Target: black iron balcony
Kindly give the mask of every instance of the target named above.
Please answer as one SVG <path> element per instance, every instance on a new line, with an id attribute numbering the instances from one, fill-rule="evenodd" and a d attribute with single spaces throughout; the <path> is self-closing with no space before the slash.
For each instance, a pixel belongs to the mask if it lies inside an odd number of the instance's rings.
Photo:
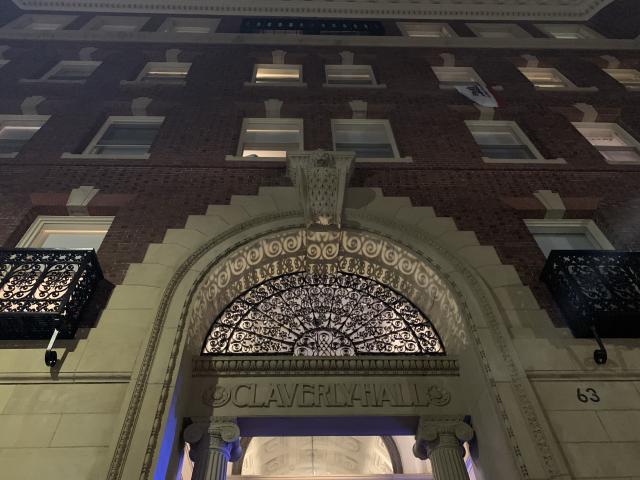
<path id="1" fill-rule="evenodd" d="M 27 339 L 49 339 L 56 328 L 59 332 L 59 338 L 73 338 L 80 322 L 81 313 L 103 276 L 95 251 L 91 250 L 17 249 L 5 250 L 0 248 L 0 339 L 6 340 Z"/>
<path id="2" fill-rule="evenodd" d="M 640 252 L 588 251 L 551 251 L 541 277 L 542 281 L 546 283 L 560 308 L 574 336 L 578 338 L 593 338 L 595 331 L 601 338 L 640 338 Z"/>

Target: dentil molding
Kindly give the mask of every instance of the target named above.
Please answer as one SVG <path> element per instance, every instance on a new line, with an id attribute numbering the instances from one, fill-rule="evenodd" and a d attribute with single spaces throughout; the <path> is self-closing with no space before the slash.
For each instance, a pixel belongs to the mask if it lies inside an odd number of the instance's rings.
<path id="1" fill-rule="evenodd" d="M 350 18 L 374 18 L 449 19 L 453 18 L 495 20 L 584 20 L 588 19 L 614 0 L 558 0 L 551 2 L 547 0 L 360 0 L 345 1 L 317 0 L 312 2 L 301 0 L 96 0 L 13 0 L 16 5 L 25 10 L 149 13 L 166 14 L 268 16 L 310 16 Z"/>

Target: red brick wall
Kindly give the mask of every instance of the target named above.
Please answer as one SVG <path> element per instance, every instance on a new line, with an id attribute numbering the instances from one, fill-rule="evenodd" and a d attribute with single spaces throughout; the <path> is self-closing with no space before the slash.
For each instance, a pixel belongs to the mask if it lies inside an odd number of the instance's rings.
<path id="1" fill-rule="evenodd" d="M 97 44 L 96 58 L 105 62 L 84 86 L 21 84 L 19 78 L 37 77 L 60 60 L 77 58 L 78 43 L 20 43 L 5 54 L 13 60 L 0 70 L 0 113 L 18 113 L 21 100 L 32 95 L 46 96 L 39 112 L 53 116 L 14 160 L 0 159 L 0 244 L 11 248 L 38 214 L 64 214 L 64 194 L 83 184 L 99 188 L 103 199 L 91 208 L 93 214 L 115 214 L 115 220 L 99 253 L 107 278 L 118 284 L 130 263 L 141 261 L 149 242 L 160 242 L 167 228 L 182 228 L 188 215 L 204 213 L 208 204 L 226 204 L 233 194 L 255 194 L 261 185 L 289 185 L 283 163 L 226 162 L 224 157 L 235 154 L 242 117 L 264 116 L 264 99 L 283 99 L 282 116 L 303 118 L 306 149 L 331 148 L 330 119 L 351 117 L 348 101 L 355 99 L 367 100 L 369 118 L 389 118 L 401 155 L 413 157 L 414 164 L 358 164 L 352 185 L 382 187 L 386 195 L 410 196 L 414 204 L 434 206 L 438 215 L 453 216 L 459 228 L 475 231 L 481 243 L 495 246 L 503 262 L 515 265 L 525 283 L 531 286 L 542 305 L 550 306 L 549 293 L 537 280 L 545 260 L 521 219 L 544 217 L 542 206 L 531 197 L 539 189 L 558 191 L 567 201 L 569 218 L 593 218 L 618 249 L 640 249 L 640 167 L 609 166 L 595 149 L 573 128 L 569 121 L 581 118 L 572 105 L 578 102 L 592 103 L 606 121 L 617 121 L 640 140 L 640 94 L 627 92 L 598 68 L 600 52 L 535 52 L 545 65 L 556 66 L 578 85 L 599 87 L 599 93 L 536 92 L 515 67 L 523 63 L 518 50 L 455 50 L 458 65 L 473 66 L 489 85 L 502 85 L 500 96 L 504 106 L 497 111 L 497 119 L 516 120 L 546 158 L 566 158 L 567 165 L 489 165 L 482 162 L 480 152 L 463 122 L 478 117 L 478 111 L 458 93 L 440 89 L 428 64 L 441 65 L 440 49 L 356 48 L 356 63 L 370 63 L 387 90 L 322 89 L 324 63 L 338 63 L 340 48 L 288 48 L 287 62 L 302 64 L 307 88 L 245 87 L 254 63 L 269 61 L 272 48 L 256 46 L 183 46 L 182 60 L 194 63 L 186 86 L 120 86 L 120 79 L 134 79 L 146 61 L 162 61 L 167 45 Z M 131 99 L 144 96 L 152 98 L 149 114 L 167 116 L 148 160 L 61 160 L 62 152 L 81 152 L 109 114 L 129 115 Z M 632 52 L 608 52 L 622 59 L 625 65 L 637 65 L 638 57 Z"/>

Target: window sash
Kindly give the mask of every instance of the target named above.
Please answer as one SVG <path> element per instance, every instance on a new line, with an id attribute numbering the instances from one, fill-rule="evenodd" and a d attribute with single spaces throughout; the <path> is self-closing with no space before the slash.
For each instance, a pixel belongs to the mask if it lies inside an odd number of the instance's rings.
<path id="1" fill-rule="evenodd" d="M 84 80 L 91 76 L 100 63 L 87 64 L 67 63 L 63 62 L 49 75 L 45 76 L 47 80 Z"/>
<path id="2" fill-rule="evenodd" d="M 17 154 L 22 148 L 35 134 L 41 127 L 41 125 L 21 125 L 17 123 L 15 124 L 0 125 L 0 154 Z"/>
<path id="3" fill-rule="evenodd" d="M 302 126 L 297 122 L 274 122 L 257 120 L 245 121 L 240 143 L 239 154 L 243 157 L 274 158 L 282 158 L 286 157 L 287 152 L 302 150 Z"/>
<path id="4" fill-rule="evenodd" d="M 336 151 L 355 151 L 356 157 L 363 158 L 396 158 L 396 152 L 392 143 L 392 138 L 388 129 L 388 125 L 384 123 L 341 122 L 334 124 L 334 143 Z"/>
<path id="5" fill-rule="evenodd" d="M 525 145 L 480 145 L 483 156 L 494 159 L 522 159 L 524 160 L 536 158 L 532 151 Z"/>
<path id="6" fill-rule="evenodd" d="M 160 127 L 160 123 L 153 123 L 115 122 L 110 124 L 93 147 L 90 153 L 106 155 L 112 154 L 117 155 L 143 155 L 149 152 L 151 146 L 156 137 Z"/>
<path id="7" fill-rule="evenodd" d="M 297 65 L 281 65 L 275 64 L 273 65 L 259 65 L 255 67 L 254 80 L 256 84 L 277 83 L 300 83 L 302 78 L 301 66 Z"/>

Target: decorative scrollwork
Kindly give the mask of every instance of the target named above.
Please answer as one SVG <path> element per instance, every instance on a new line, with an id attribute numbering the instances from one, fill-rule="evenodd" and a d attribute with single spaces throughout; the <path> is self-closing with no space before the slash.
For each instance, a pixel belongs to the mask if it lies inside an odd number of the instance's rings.
<path id="1" fill-rule="evenodd" d="M 417 308 L 401 295 L 378 282 L 356 275 L 344 273 L 322 274 L 304 272 L 284 275 L 266 281 L 249 290 L 230 304 L 213 323 L 203 349 L 203 354 L 290 354 L 298 356 L 350 356 L 364 354 L 444 354 L 444 347 L 433 325 Z"/>
<path id="2" fill-rule="evenodd" d="M 60 329 L 60 338 L 71 338 L 75 333 L 81 310 L 102 276 L 95 252 L 91 250 L 14 249 L 16 250 L 0 250 L 0 339 L 33 339 L 50 338 L 54 328 Z"/>

